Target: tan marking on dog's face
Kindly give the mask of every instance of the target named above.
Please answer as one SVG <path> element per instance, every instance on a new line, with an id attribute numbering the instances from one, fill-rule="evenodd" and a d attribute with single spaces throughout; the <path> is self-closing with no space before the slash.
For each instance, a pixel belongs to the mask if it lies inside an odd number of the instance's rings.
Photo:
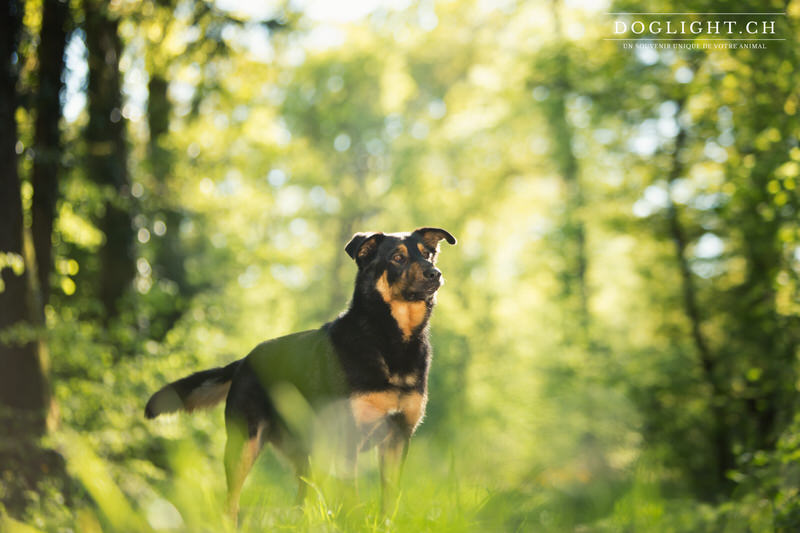
<path id="1" fill-rule="evenodd" d="M 397 290 L 392 288 L 387 279 L 387 274 L 385 271 L 378 280 L 376 284 L 376 289 L 379 293 L 384 301 L 389 304 L 391 313 L 406 340 L 410 337 L 414 329 L 420 325 L 425 320 L 427 312 L 427 307 L 425 301 L 406 301 L 401 299 Z"/>
<path id="2" fill-rule="evenodd" d="M 390 303 L 393 298 L 392 290 L 388 282 L 387 275 L 385 271 L 378 280 L 376 284 L 376 289 L 386 303 Z"/>
<path id="3" fill-rule="evenodd" d="M 392 414 L 402 413 L 410 428 L 415 429 L 424 415 L 427 400 L 427 396 L 415 391 L 408 393 L 403 393 L 392 390 L 387 391 L 373 392 L 355 395 L 350 400 L 352 412 L 358 425 L 362 427 L 371 425 Z"/>

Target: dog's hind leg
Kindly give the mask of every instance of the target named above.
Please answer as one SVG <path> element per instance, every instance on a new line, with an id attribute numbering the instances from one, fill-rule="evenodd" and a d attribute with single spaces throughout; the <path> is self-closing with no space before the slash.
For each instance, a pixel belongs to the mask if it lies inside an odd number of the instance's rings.
<path id="1" fill-rule="evenodd" d="M 227 483 L 227 513 L 236 525 L 238 516 L 240 495 L 244 482 L 263 446 L 262 436 L 264 429 L 264 424 L 258 424 L 252 432 L 245 421 L 228 419 L 226 424 L 227 430 L 227 438 L 224 461 Z"/>

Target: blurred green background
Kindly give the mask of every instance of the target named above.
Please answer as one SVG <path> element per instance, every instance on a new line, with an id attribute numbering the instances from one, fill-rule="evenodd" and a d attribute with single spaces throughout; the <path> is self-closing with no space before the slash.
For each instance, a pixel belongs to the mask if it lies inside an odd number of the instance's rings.
<path id="1" fill-rule="evenodd" d="M 243 494 L 242 529 L 256 531 L 796 531 L 800 526 L 800 431 L 799 404 L 800 145 L 799 2 L 463 1 L 260 2 L 188 0 L 9 1 L 3 14 L 0 227 L 0 482 L 0 531 L 219 531 L 230 527 L 220 518 L 224 494 L 222 409 L 145 423 L 142 413 L 146 397 L 167 381 L 239 358 L 264 339 L 319 325 L 346 307 L 356 269 L 342 248 L 356 230 L 407 231 L 422 225 L 445 227 L 460 243 L 443 249 L 439 263 L 447 280 L 432 320 L 434 354 L 428 415 L 412 443 L 400 504 L 389 521 L 380 515 L 374 455 L 362 459 L 361 502 L 337 503 L 335 482 L 323 475 L 303 508 L 292 508 L 295 487 L 289 467 L 271 451 L 263 454 Z M 627 49 L 613 32 L 614 12 L 775 12 L 776 33 L 763 49 Z M 709 20 L 709 15 L 687 14 L 673 20 Z"/>

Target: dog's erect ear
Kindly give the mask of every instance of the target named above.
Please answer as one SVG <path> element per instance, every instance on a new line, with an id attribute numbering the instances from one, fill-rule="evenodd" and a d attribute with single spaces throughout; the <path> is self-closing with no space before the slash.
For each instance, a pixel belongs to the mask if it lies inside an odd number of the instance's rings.
<path id="1" fill-rule="evenodd" d="M 445 230 L 440 228 L 426 227 L 416 229 L 413 233 L 419 236 L 426 246 L 437 251 L 439 242 L 442 238 L 452 245 L 456 245 L 456 241 L 455 237 Z"/>
<path id="2" fill-rule="evenodd" d="M 371 232 L 367 233 L 355 233 L 345 248 L 346 253 L 360 266 L 366 261 L 370 259 L 377 249 L 378 246 L 384 237 L 384 234 L 379 232 Z"/>

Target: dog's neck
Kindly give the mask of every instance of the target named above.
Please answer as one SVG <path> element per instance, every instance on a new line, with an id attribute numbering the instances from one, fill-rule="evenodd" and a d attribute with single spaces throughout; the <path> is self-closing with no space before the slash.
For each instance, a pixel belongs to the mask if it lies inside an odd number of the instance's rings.
<path id="1" fill-rule="evenodd" d="M 429 320 L 433 305 L 425 301 L 408 301 L 393 299 L 383 301 L 389 307 L 389 312 L 401 333 L 403 340 L 406 342 L 410 341 L 415 335 L 420 335 L 425 329 Z"/>
<path id="2" fill-rule="evenodd" d="M 428 324 L 435 302 L 435 295 L 423 300 L 408 301 L 391 295 L 388 291 L 380 290 L 380 284 L 374 289 L 365 294 L 356 290 L 348 313 L 352 314 L 357 313 L 361 314 L 366 323 L 376 324 L 379 328 L 393 330 L 403 343 L 409 343 L 415 340 L 422 340 L 427 336 Z"/>

